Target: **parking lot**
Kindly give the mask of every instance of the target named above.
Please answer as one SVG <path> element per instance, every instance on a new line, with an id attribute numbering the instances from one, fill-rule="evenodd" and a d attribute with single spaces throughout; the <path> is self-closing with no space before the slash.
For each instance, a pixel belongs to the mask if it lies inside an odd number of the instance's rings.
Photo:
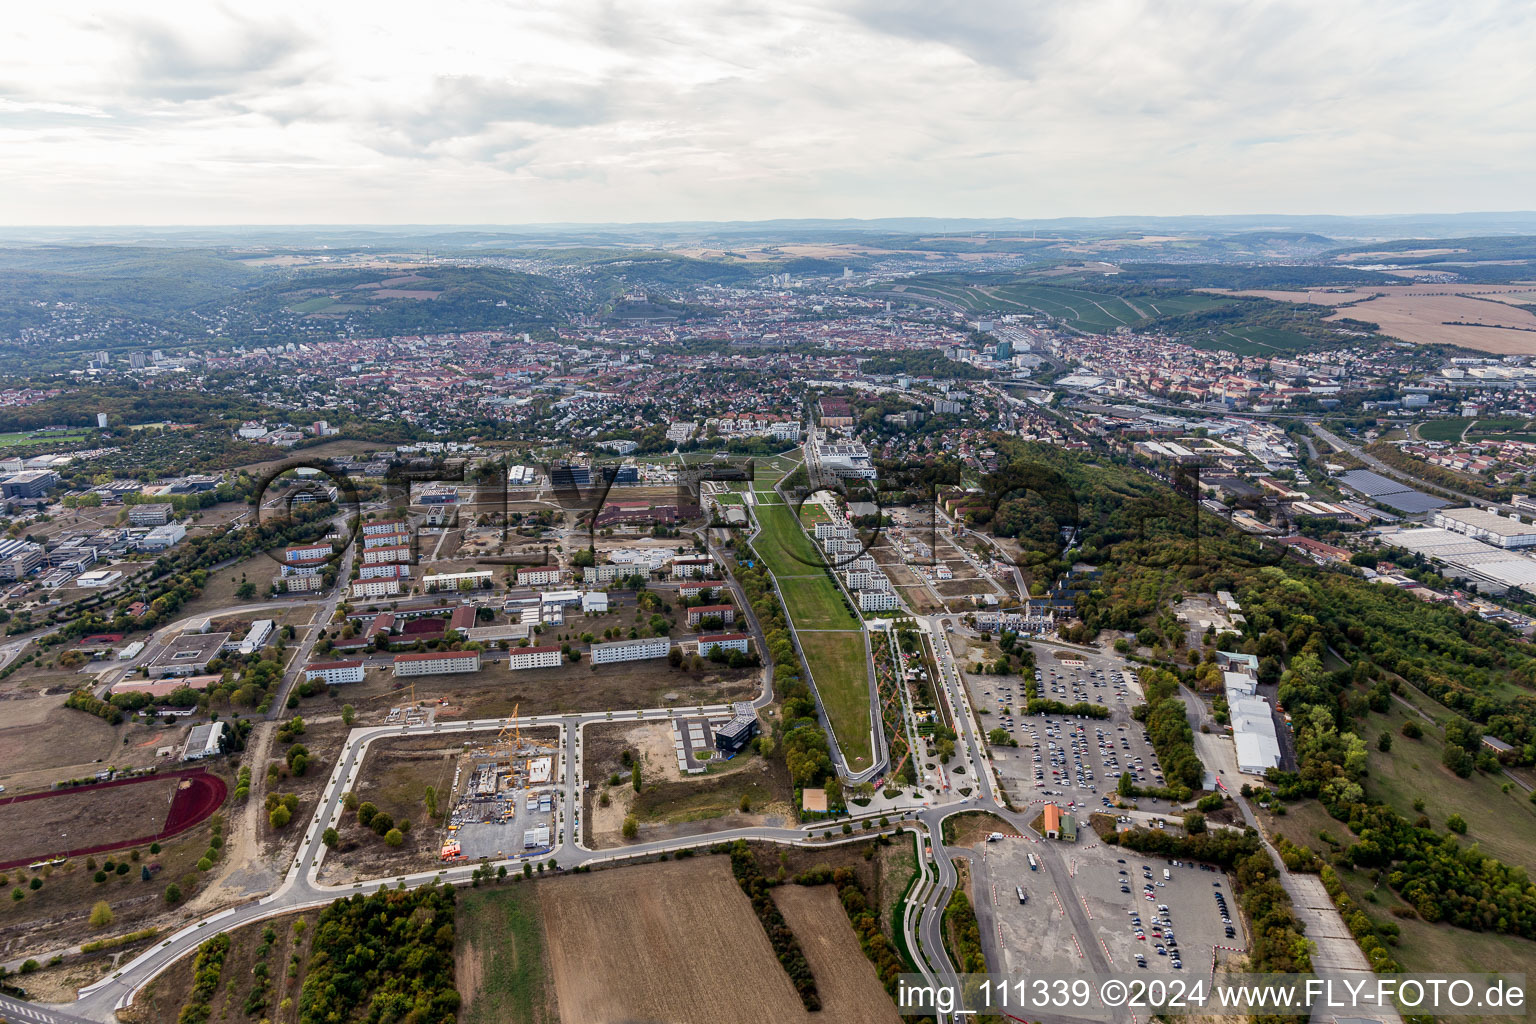
<path id="1" fill-rule="evenodd" d="M 1078 844 L 1060 849 L 1071 872 L 1071 891 L 1057 891 L 1043 872 L 1031 871 L 1027 856 L 1044 845 L 1024 840 L 1007 840 L 987 844 L 985 856 L 991 892 L 981 898 L 993 898 L 1005 974 L 1068 974 L 1085 969 L 1081 948 L 1100 943 L 1114 971 L 1208 972 L 1215 947 L 1246 948 L 1247 940 L 1229 877 L 1218 869 L 1141 855 L 1102 843 L 1086 828 Z M 1061 904 L 1075 899 L 1086 912 L 1092 935 L 1077 935 Z M 1016 893 L 1022 886 L 1028 901 L 1020 904 Z"/>
<path id="2" fill-rule="evenodd" d="M 1113 803 L 1120 775 L 1127 773 L 1138 786 L 1160 786 L 1165 781 L 1155 754 L 1140 724 L 1131 717 L 1131 709 L 1143 701 L 1140 686 L 1130 668 L 1117 656 L 1100 652 L 1088 653 L 1034 642 L 1037 696 L 1069 704 L 1082 701 L 1110 708 L 1110 719 L 1099 719 L 1062 715 L 1028 716 L 1017 711 L 1028 698 L 1026 680 L 1020 677 L 967 676 L 974 706 L 987 709 L 986 729 L 1002 726 L 1019 744 L 1017 748 L 993 746 L 994 769 L 1018 806 L 1047 799 L 1073 809 L 1105 810 Z M 1140 806 L 1175 813 L 1171 805 L 1163 808 L 1150 801 L 1137 801 Z"/>

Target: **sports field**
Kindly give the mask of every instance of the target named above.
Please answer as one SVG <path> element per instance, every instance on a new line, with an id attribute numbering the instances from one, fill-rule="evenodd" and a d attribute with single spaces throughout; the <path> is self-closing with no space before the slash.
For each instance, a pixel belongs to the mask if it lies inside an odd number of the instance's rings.
<path id="1" fill-rule="evenodd" d="M 815 680 L 817 690 L 837 738 L 839 746 L 851 770 L 856 773 L 871 764 L 869 679 L 864 633 L 848 631 L 844 632 L 802 632 L 797 635 Z"/>

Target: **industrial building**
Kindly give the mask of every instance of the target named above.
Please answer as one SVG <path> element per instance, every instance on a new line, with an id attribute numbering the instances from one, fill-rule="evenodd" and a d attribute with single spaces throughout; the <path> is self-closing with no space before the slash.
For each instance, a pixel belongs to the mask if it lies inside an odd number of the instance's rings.
<path id="1" fill-rule="evenodd" d="M 216 755 L 222 752 L 222 746 L 225 730 L 225 723 L 220 721 L 196 725 L 191 731 L 184 747 L 181 757 L 181 761 L 193 761 Z"/>
<path id="2" fill-rule="evenodd" d="M 1218 651 L 1217 663 L 1222 672 L 1239 772 L 1261 776 L 1281 763 L 1281 751 L 1272 708 L 1268 701 L 1257 693 L 1257 675 L 1258 661 L 1255 656 Z"/>
<path id="3" fill-rule="evenodd" d="M 174 506 L 168 503 L 155 503 L 131 506 L 128 512 L 128 521 L 131 526 L 146 526 L 150 527 L 164 525 L 172 519 L 174 512 Z"/>
<path id="4" fill-rule="evenodd" d="M 1509 549 L 1536 547 L 1536 525 L 1523 523 L 1518 516 L 1507 516 L 1473 507 L 1441 509 L 1433 514 L 1432 526 L 1457 532 L 1500 548 Z"/>

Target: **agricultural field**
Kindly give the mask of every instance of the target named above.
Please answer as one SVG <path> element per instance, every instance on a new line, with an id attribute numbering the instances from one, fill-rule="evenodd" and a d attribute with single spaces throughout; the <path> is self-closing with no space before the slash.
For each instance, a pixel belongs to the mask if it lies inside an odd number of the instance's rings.
<path id="1" fill-rule="evenodd" d="M 1256 290 L 1231 293 L 1344 308 L 1328 319 L 1350 318 L 1377 323 L 1382 334 L 1419 344 L 1448 344 L 1496 354 L 1536 354 L 1536 314 L 1522 308 L 1532 290 L 1531 283 L 1468 285 L 1423 284 L 1305 291 Z"/>
<path id="2" fill-rule="evenodd" d="M 1191 342 L 1197 348 L 1227 350 L 1239 355 L 1257 355 L 1303 351 L 1317 346 L 1317 340 L 1300 333 L 1262 326 L 1245 326 L 1229 330 L 1225 329 Z"/>
<path id="3" fill-rule="evenodd" d="M 458 899 L 455 924 L 455 984 L 463 999 L 458 1024 L 501 1024 L 512 1020 L 525 1024 L 558 1024 L 561 1018 L 556 1005 L 539 906 L 540 885 L 502 883 L 491 890 L 467 890 Z"/>
<path id="4" fill-rule="evenodd" d="M 808 1014 L 776 957 L 748 901 L 733 878 L 726 857 L 706 857 L 557 878 L 535 884 L 561 1019 L 604 1024 L 641 1020 L 669 1021 L 673 1024 L 715 1024 L 720 1021 L 771 1023 L 828 1020 L 855 1023 L 892 1020 L 892 1008 L 862 954 L 839 906 L 833 905 L 816 932 L 836 926 L 846 930 L 847 945 L 828 938 L 821 948 L 829 973 L 830 993 L 871 992 L 854 979 L 856 965 L 848 961 L 849 949 L 859 958 L 879 999 L 859 999 L 851 1005 L 828 1004 L 821 1013 Z"/>
<path id="5" fill-rule="evenodd" d="M 860 632 L 799 632 L 800 644 L 813 675 L 816 688 L 843 753 L 852 771 L 856 773 L 871 764 L 869 675 L 864 633 Z"/>
<path id="6" fill-rule="evenodd" d="M 893 1024 L 901 1020 L 894 1004 L 884 990 L 847 919 L 834 886 L 783 885 L 774 890 L 773 899 L 803 949 L 817 983 L 817 990 L 823 1004 L 821 1013 L 836 1021 L 878 1021 Z"/>

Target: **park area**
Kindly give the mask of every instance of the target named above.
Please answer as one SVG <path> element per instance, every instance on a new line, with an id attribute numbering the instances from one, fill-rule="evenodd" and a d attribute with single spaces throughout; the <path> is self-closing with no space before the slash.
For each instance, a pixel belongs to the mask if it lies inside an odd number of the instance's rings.
<path id="1" fill-rule="evenodd" d="M 839 746 L 852 771 L 857 773 L 871 764 L 869 675 L 864 633 L 850 631 L 845 632 L 808 632 L 798 634 L 800 644 L 811 670 L 818 694 L 836 735 Z"/>
<path id="2" fill-rule="evenodd" d="M 223 802 L 227 790 L 223 778 L 195 769 L 0 799 L 0 835 L 6 836 L 3 870 L 39 860 L 104 852 L 148 843 L 173 836 L 207 819 Z"/>

